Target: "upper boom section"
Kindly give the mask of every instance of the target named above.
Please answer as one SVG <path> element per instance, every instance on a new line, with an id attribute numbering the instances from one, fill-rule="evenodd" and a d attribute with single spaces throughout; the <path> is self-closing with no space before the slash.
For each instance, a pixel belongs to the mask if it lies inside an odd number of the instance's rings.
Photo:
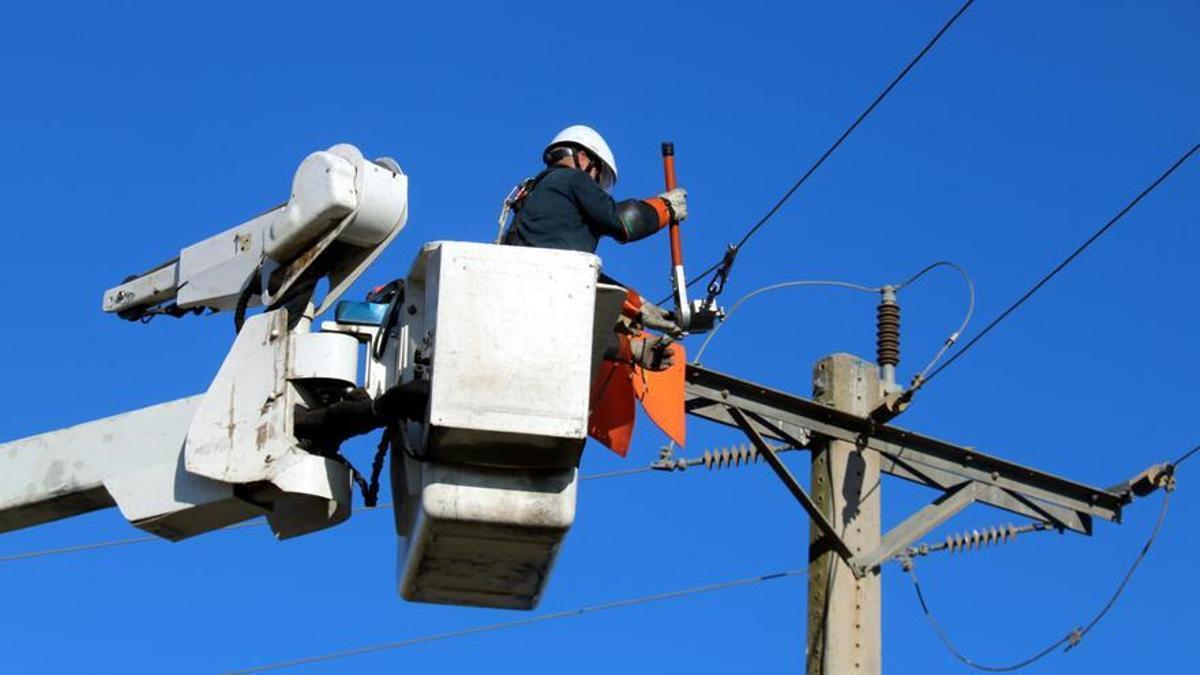
<path id="1" fill-rule="evenodd" d="M 407 178 L 391 158 L 366 160 L 358 149 L 345 143 L 307 156 L 293 176 L 291 195 L 286 203 L 212 237 L 182 249 L 178 257 L 104 292 L 103 309 L 133 321 L 162 312 L 179 316 L 189 311 L 242 309 L 261 304 L 273 308 L 296 300 L 301 306 L 311 298 L 318 280 L 329 278 L 330 291 L 317 308 L 318 314 L 329 307 L 406 225 L 408 207 Z"/>

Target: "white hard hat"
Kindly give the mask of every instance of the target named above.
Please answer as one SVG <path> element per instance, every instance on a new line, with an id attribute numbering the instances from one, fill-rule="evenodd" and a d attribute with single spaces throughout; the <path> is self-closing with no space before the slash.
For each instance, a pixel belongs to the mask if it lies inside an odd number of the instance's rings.
<path id="1" fill-rule="evenodd" d="M 617 181 L 618 171 L 615 159 L 611 150 L 602 136 L 592 128 L 584 125 L 573 125 L 562 130 L 554 137 L 546 147 L 546 153 L 557 146 L 569 144 L 579 146 L 588 151 L 591 155 L 602 163 L 601 184 L 605 189 L 611 188 Z"/>

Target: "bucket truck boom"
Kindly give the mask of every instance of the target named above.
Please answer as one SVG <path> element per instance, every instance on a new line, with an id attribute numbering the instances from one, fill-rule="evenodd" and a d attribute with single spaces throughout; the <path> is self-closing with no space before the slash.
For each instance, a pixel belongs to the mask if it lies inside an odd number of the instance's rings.
<path id="1" fill-rule="evenodd" d="M 395 419 L 386 423 L 399 548 L 397 582 L 402 597 L 417 601 L 528 609 L 537 605 L 574 515 L 580 455 L 587 435 L 591 385 L 625 297 L 625 289 L 598 283 L 599 258 L 586 253 L 459 242 L 436 242 L 422 247 L 408 275 L 365 302 L 341 301 L 333 321 L 315 321 L 377 257 L 407 223 L 407 179 L 391 159 L 368 161 L 355 147 L 342 144 L 306 157 L 296 172 L 288 202 L 182 250 L 177 258 L 104 292 L 103 309 L 128 319 L 235 309 L 238 335 L 205 393 L 0 445 L 0 533 L 113 506 L 137 527 L 174 542 L 263 515 L 278 538 L 299 536 L 344 522 L 351 514 L 352 467 L 338 450 L 297 429 L 296 416 L 413 383 L 429 393 L 418 419 Z M 321 300 L 313 297 L 323 278 L 331 289 Z"/>

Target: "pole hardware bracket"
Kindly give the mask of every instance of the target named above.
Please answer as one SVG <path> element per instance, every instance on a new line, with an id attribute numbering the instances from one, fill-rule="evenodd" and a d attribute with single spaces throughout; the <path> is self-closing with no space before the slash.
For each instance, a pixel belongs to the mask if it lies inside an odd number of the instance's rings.
<path id="1" fill-rule="evenodd" d="M 812 438 L 847 441 L 881 454 L 882 462 L 880 471 L 945 493 L 968 480 L 980 484 L 974 500 L 1034 520 L 1052 523 L 1055 528 L 1091 535 L 1093 517 L 1120 523 L 1121 509 L 1129 500 L 1127 483 L 1108 490 L 1072 481 L 966 447 L 842 411 L 796 395 L 714 371 L 695 364 L 688 364 L 686 373 L 685 408 L 688 414 L 735 428 L 741 427 L 729 409 L 734 408 L 755 419 L 754 427 L 762 436 L 792 444 Z"/>
<path id="2" fill-rule="evenodd" d="M 906 411 L 911 404 L 915 390 L 910 388 L 902 391 L 890 393 L 884 396 L 880 404 L 869 414 L 869 418 L 876 424 L 885 424 Z"/>
<path id="3" fill-rule="evenodd" d="M 1170 492 L 1176 488 L 1175 465 L 1168 463 L 1160 463 L 1147 468 L 1126 481 L 1108 489 L 1107 491 L 1122 495 L 1127 504 L 1135 497 L 1146 497 L 1160 489 Z"/>

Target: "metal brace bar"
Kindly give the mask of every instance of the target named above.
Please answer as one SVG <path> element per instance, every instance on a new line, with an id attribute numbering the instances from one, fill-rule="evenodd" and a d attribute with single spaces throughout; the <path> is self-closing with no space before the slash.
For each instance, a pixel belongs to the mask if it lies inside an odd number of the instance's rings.
<path id="1" fill-rule="evenodd" d="M 925 474 L 953 477 L 942 485 L 953 485 L 969 479 L 999 488 L 977 500 L 1040 519 L 1045 517 L 1013 497 L 1018 495 L 1052 513 L 1073 512 L 1068 518 L 1058 517 L 1070 529 L 1090 532 L 1090 516 L 1119 522 L 1122 507 L 1128 500 L 1125 496 L 1062 478 L 975 451 L 847 413 L 803 398 L 689 364 L 687 370 L 686 410 L 690 414 L 731 426 L 737 426 L 725 406 L 731 406 L 767 419 L 794 436 L 802 429 L 827 438 L 860 443 L 884 456 L 883 471 L 914 480 L 912 472 L 899 470 L 893 458 Z"/>
<path id="2" fill-rule="evenodd" d="M 808 514 L 814 523 L 830 543 L 831 547 L 847 564 L 852 559 L 853 554 L 832 525 L 780 459 L 775 451 L 765 440 L 742 411 L 734 407 L 728 407 L 729 413 L 771 467 Z"/>
<path id="3" fill-rule="evenodd" d="M 1050 522 L 1057 528 L 1070 530 L 1086 535 L 1091 535 L 1093 530 L 1092 519 L 1090 515 L 1046 502 L 1039 502 L 992 485 L 986 485 L 979 480 L 975 480 L 981 491 L 976 501 L 1028 518 Z M 903 459 L 883 454 L 881 464 L 882 472 L 939 490 L 947 490 L 964 481 L 964 476 L 928 466 L 908 463 Z"/>
<path id="4" fill-rule="evenodd" d="M 790 446 L 794 448 L 807 448 L 811 440 L 811 434 L 806 430 L 801 430 L 803 433 L 796 434 L 790 433 L 779 426 L 766 419 L 761 415 L 750 413 L 749 416 L 762 427 L 768 434 L 784 441 Z"/>
<path id="5" fill-rule="evenodd" d="M 868 442 L 867 447 L 881 453 L 881 470 L 885 473 L 936 489 L 943 490 L 967 480 L 990 483 L 994 480 L 990 474 L 951 464 L 923 462 L 921 457 L 905 452 L 893 454 L 879 451 L 879 447 Z M 1044 501 L 1037 501 L 1020 494 L 1018 490 L 995 487 L 976 500 L 1030 519 L 1053 521 L 1056 526 L 1088 535 L 1092 534 L 1092 517 L 1089 513 Z M 723 405 L 696 398 L 689 401 L 688 412 L 693 415 L 729 426 L 737 426 Z M 767 428 L 762 432 L 765 436 L 786 442 L 787 437 Z M 785 423 L 786 428 L 804 432 L 796 423 Z"/>
<path id="6" fill-rule="evenodd" d="M 856 574 L 866 574 L 918 539 L 961 511 L 977 499 L 981 493 L 983 486 L 973 481 L 968 481 L 953 487 L 933 502 L 918 511 L 888 532 L 874 551 L 854 557 L 849 563 Z"/>

